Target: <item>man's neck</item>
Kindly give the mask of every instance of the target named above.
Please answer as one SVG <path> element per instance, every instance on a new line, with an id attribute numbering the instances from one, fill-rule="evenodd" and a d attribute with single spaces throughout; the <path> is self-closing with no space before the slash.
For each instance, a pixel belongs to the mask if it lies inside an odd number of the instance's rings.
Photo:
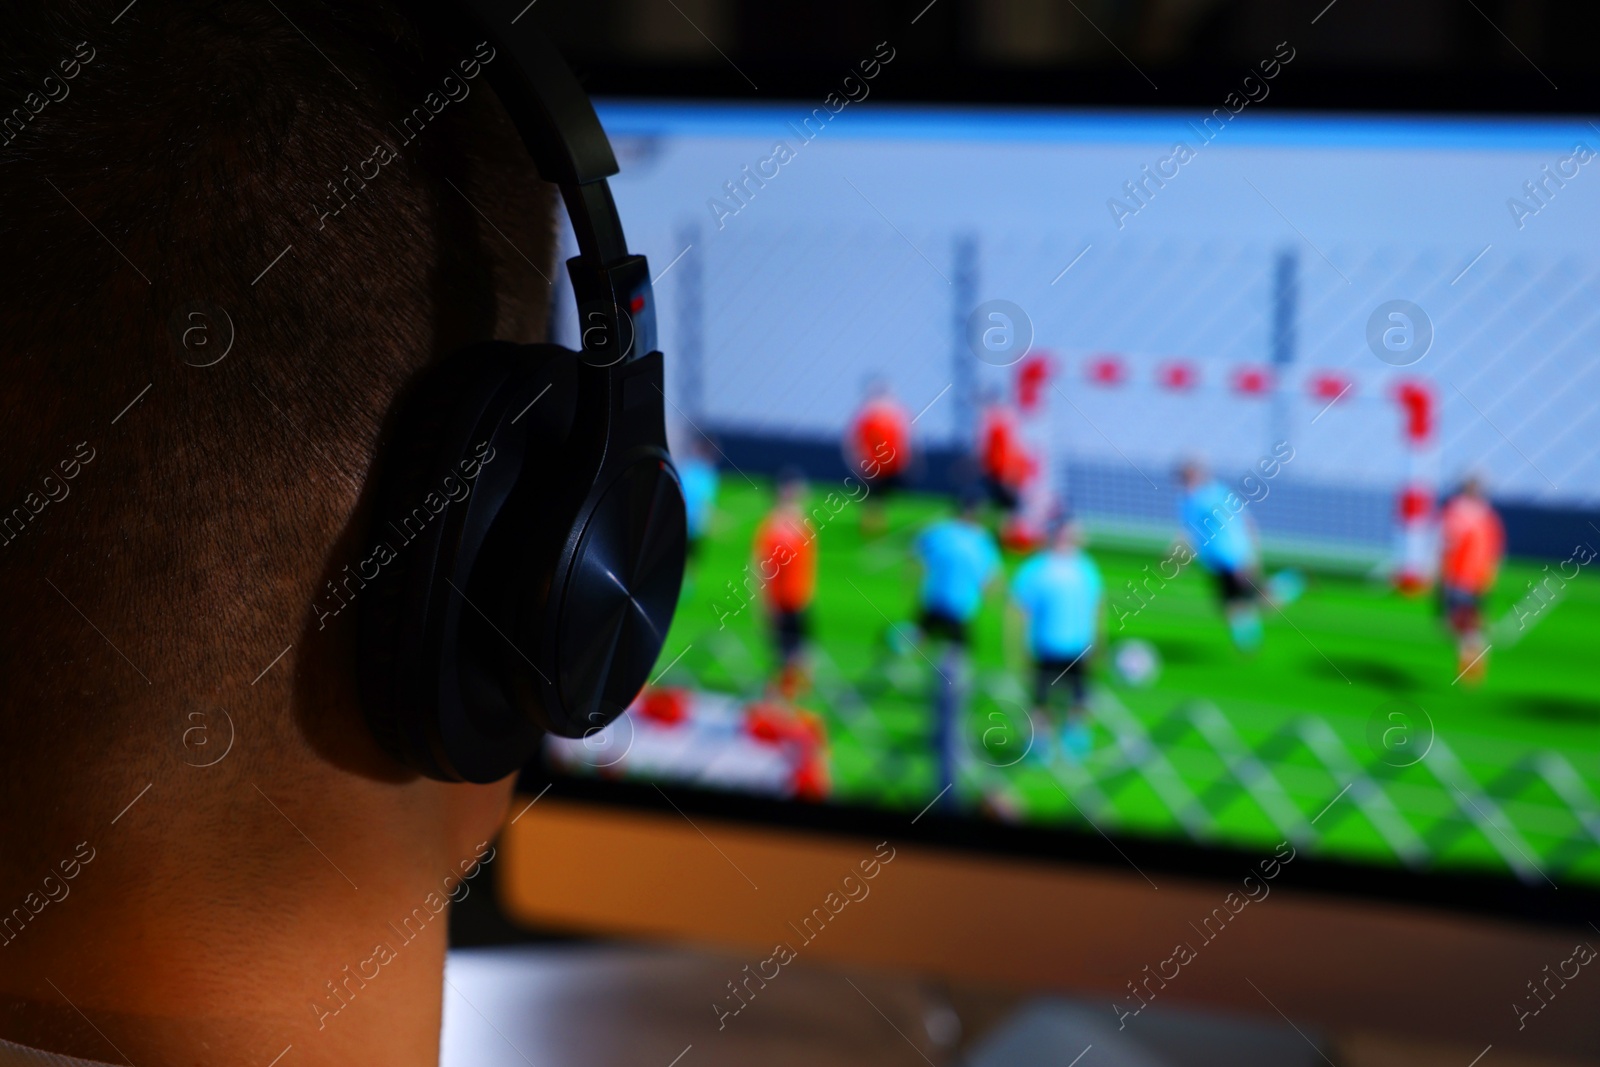
<path id="1" fill-rule="evenodd" d="M 33 992 L 0 996 L 0 1035 L 19 1043 L 86 1058 L 131 1062 L 144 1067 L 185 1067 L 228 1062 L 268 1064 L 292 1045 L 297 1065 L 379 1062 L 398 1067 L 434 1067 L 437 1061 L 447 918 L 442 913 L 418 930 L 419 920 L 357 913 L 346 922 L 321 922 L 314 916 L 283 914 L 262 917 L 304 934 L 311 923 L 322 929 L 318 936 L 294 939 L 294 949 L 236 930 L 213 929 L 196 938 L 196 924 L 179 916 L 115 916 L 103 936 L 75 943 L 98 945 L 95 959 L 29 960 L 25 970 L 41 979 Z"/>
<path id="2" fill-rule="evenodd" d="M 70 897 L 48 908 L 0 950 L 0 1038 L 70 1056 L 150 1067 L 194 1067 L 222 1063 L 270 1064 L 292 1045 L 293 1067 L 378 1062 L 390 1067 L 436 1067 L 448 922 L 446 869 L 378 876 L 362 872 L 359 891 L 300 841 L 313 863 L 251 884 L 243 870 L 168 868 L 137 856 L 137 842 L 120 836 L 104 843 L 96 860 L 79 875 Z"/>

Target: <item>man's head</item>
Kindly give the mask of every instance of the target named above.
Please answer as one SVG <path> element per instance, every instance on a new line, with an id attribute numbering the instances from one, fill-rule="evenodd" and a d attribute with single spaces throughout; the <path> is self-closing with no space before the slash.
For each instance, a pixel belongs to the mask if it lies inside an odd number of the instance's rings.
<path id="1" fill-rule="evenodd" d="M 1207 479 L 1207 470 L 1202 460 L 1195 457 L 1188 457 L 1179 462 L 1175 471 L 1175 475 L 1180 485 L 1186 490 L 1192 490 L 1205 483 Z"/>
<path id="2" fill-rule="evenodd" d="M 717 454 L 714 440 L 710 437 L 697 431 L 688 435 L 682 449 L 685 456 L 706 464 L 714 464 Z"/>
<path id="3" fill-rule="evenodd" d="M 344 875 L 370 871 L 373 890 L 405 878 L 390 867 L 440 862 L 492 832 L 508 790 L 420 783 L 368 737 L 355 699 L 354 603 L 320 625 L 311 607 L 333 575 L 360 558 L 372 472 L 394 396 L 420 368 L 472 339 L 542 340 L 549 305 L 554 202 L 488 87 L 487 70 L 507 57 L 447 51 L 377 0 L 237 0 L 199 5 L 143 0 L 126 8 L 72 1 L 10 11 L 0 52 L 0 256 L 18 267 L 2 292 L 0 419 L 9 430 L 0 468 L 0 594 L 7 606 L 0 643 L 0 795 L 12 817 L 0 827 L 0 889 L 8 900 L 83 838 L 98 841 L 104 869 L 139 858 L 154 886 L 123 885 L 134 896 L 251 874 L 268 893 L 324 863 L 295 830 L 337 857 Z M 46 940 L 44 922 L 8 949 Z M 147 784 L 137 807 L 111 820 Z"/>
<path id="4" fill-rule="evenodd" d="M 1082 525 L 1074 519 L 1067 517 L 1058 521 L 1053 532 L 1052 543 L 1053 548 L 1057 553 L 1069 554 L 1078 550 L 1086 542 Z"/>
<path id="5" fill-rule="evenodd" d="M 776 478 L 777 502 L 780 507 L 789 508 L 799 508 L 804 501 L 807 485 L 804 473 L 798 467 L 788 466 L 780 470 Z"/>

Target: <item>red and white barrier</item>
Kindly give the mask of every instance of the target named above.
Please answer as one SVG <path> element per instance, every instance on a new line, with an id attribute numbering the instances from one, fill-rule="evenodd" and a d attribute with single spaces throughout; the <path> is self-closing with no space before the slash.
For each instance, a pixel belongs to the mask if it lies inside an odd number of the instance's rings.
<path id="1" fill-rule="evenodd" d="M 725 694 L 678 688 L 646 688 L 623 717 L 586 739 L 551 739 L 550 755 L 554 763 L 570 771 L 596 773 L 604 777 L 652 779 L 807 800 L 825 800 L 831 789 L 825 729 L 820 719 L 808 711 L 768 701 L 745 702 Z"/>
<path id="2" fill-rule="evenodd" d="M 1397 501 L 1397 547 L 1392 581 L 1401 591 L 1414 593 L 1424 591 L 1431 587 L 1436 576 L 1437 513 L 1434 503 L 1438 494 L 1439 458 L 1437 439 L 1437 397 L 1431 382 L 1414 378 L 1400 382 L 1393 391 L 1393 397 L 1401 410 L 1403 439 L 1406 445 L 1407 475 Z"/>
<path id="3" fill-rule="evenodd" d="M 1056 372 L 1056 362 L 1048 353 L 1035 351 L 1024 358 L 1016 367 L 1016 387 L 1019 433 L 1025 451 L 1034 461 L 1020 486 L 1018 507 L 1002 529 L 1002 540 L 1010 547 L 1026 551 L 1042 546 L 1046 539 L 1050 522 L 1059 512 L 1065 471 L 1053 446 L 1051 429 L 1056 397 L 1053 382 Z"/>

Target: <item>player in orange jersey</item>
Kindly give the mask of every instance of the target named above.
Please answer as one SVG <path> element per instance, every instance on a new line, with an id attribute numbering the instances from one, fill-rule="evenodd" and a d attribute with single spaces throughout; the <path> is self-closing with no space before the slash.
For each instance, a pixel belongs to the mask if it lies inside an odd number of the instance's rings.
<path id="1" fill-rule="evenodd" d="M 1444 506 L 1440 519 L 1441 535 L 1440 584 L 1443 605 L 1449 625 L 1457 639 L 1458 677 L 1476 685 L 1486 674 L 1488 649 L 1482 623 L 1482 604 L 1493 585 L 1504 556 L 1505 535 L 1501 521 L 1484 495 L 1480 480 L 1469 475 L 1458 492 Z"/>
<path id="2" fill-rule="evenodd" d="M 903 407 L 895 400 L 883 378 L 868 380 L 863 403 L 851 420 L 845 442 L 846 457 L 854 471 L 858 472 L 872 492 L 863 503 L 862 532 L 871 535 L 881 534 L 887 527 L 885 504 L 890 491 L 902 484 L 911 462 L 910 421 Z"/>
<path id="3" fill-rule="evenodd" d="M 1008 519 L 1019 506 L 1022 485 L 1033 469 L 1033 462 L 1022 439 L 1016 409 L 1006 402 L 998 389 L 986 394 L 980 420 L 977 448 L 979 465 L 986 490 L 991 500 Z"/>
<path id="4" fill-rule="evenodd" d="M 761 583 L 779 664 L 776 692 L 791 701 L 807 686 L 806 648 L 810 631 L 809 609 L 815 594 L 817 561 L 814 535 L 802 510 L 806 485 L 800 473 L 790 468 L 779 475 L 776 503 L 757 531 L 754 547 L 755 560 L 753 567 Z"/>

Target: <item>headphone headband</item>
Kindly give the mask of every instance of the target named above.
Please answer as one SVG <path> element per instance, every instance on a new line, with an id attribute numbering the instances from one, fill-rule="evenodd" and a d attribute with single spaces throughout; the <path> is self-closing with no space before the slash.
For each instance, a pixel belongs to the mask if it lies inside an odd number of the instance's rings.
<path id="1" fill-rule="evenodd" d="M 591 269 L 611 266 L 628 255 L 622 225 L 605 180 L 620 171 L 611 146 L 586 93 L 554 45 L 528 16 L 531 5 L 519 0 L 450 0 L 440 7 L 423 5 L 422 15 L 466 51 L 484 40 L 511 61 L 487 65 L 485 74 L 513 121 L 542 178 L 559 186 L 578 241 L 581 258 L 588 260 Z"/>

